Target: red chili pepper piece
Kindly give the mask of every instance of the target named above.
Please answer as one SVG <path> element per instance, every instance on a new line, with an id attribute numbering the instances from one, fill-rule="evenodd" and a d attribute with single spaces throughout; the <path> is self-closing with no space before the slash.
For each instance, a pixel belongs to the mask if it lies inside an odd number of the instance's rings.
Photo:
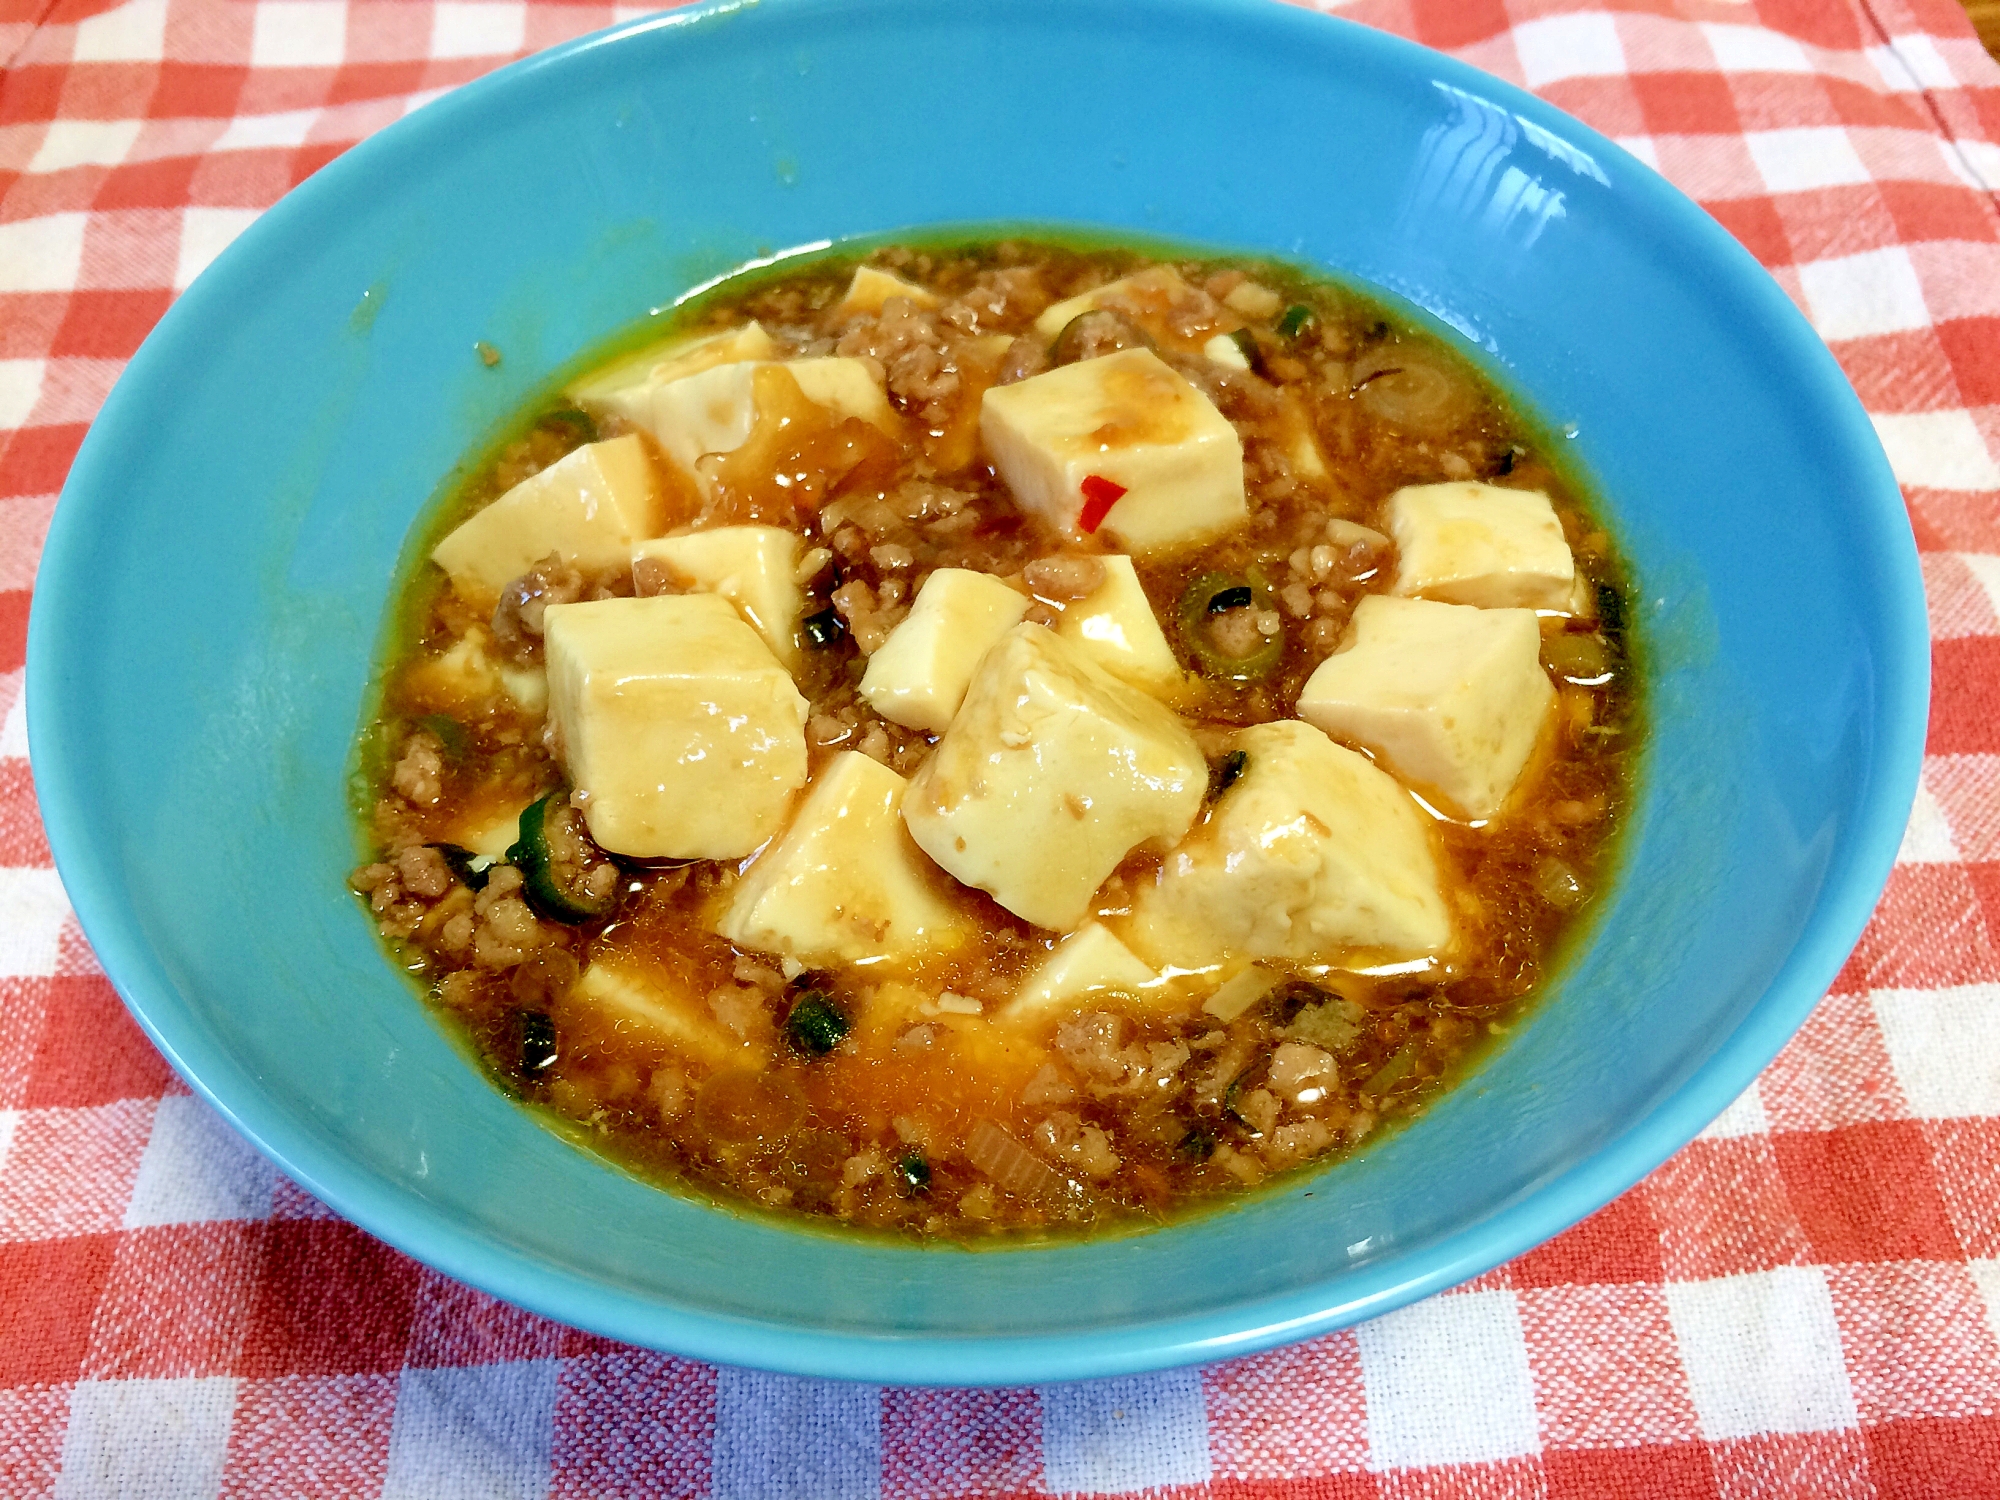
<path id="1" fill-rule="evenodd" d="M 1080 528 L 1085 534 L 1094 534 L 1114 504 L 1127 493 L 1127 488 L 1094 473 L 1085 477 L 1080 486 L 1085 502 L 1080 511 L 1078 520 Z"/>

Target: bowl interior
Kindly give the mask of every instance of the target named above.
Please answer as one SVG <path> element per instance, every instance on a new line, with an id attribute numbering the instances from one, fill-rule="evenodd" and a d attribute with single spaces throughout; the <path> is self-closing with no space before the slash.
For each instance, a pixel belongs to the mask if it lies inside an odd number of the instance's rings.
<path id="1" fill-rule="evenodd" d="M 82 922 L 123 994 L 177 1067 L 259 1145 L 332 1206 L 447 1272 L 578 1325 L 703 1357 L 803 1372 L 906 1381 L 1003 1381 L 1098 1375 L 1238 1353 L 1371 1315 L 1490 1266 L 1601 1204 L 1686 1139 L 1755 1075 L 1829 982 L 1881 886 L 1915 785 L 1928 660 L 1913 545 L 1888 468 L 1837 368 L 1768 278 L 1704 215 L 1599 136 L 1485 76 L 1394 39 L 1261 0 L 1167 0 L 1143 29 L 1110 0 L 774 0 L 677 12 L 527 62 L 445 98 L 336 161 L 249 231 L 171 311 L 116 390 L 78 460 L 49 538 L 29 643 L 32 750 L 53 844 Z M 1623 882 L 1557 995 L 1475 1078 L 1416 1125 L 1330 1173 L 1161 1233 L 1025 1253 L 922 1251 L 775 1228 L 650 1189 L 566 1145 L 492 1090 L 426 1015 L 341 887 L 357 853 L 342 787 L 393 568 L 412 519 L 464 453 L 565 361 L 714 274 L 780 247 L 954 221 L 1085 224 L 1273 253 L 1384 286 L 1448 322 L 1574 443 L 1633 559 L 1652 677 L 1652 746 Z M 473 357 L 475 338 L 504 351 L 497 370 Z"/>

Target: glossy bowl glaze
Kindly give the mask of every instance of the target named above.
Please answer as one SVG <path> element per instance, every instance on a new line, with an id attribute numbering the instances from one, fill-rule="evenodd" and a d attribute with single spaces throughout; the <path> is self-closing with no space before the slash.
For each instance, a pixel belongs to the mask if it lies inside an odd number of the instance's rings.
<path id="1" fill-rule="evenodd" d="M 555 50 L 452 93 L 332 163 L 255 224 L 171 310 L 120 381 L 78 457 L 49 535 L 28 643 L 31 749 L 51 841 L 85 931 L 139 1020 L 189 1082 L 292 1176 L 357 1223 L 449 1274 L 575 1325 L 689 1355 L 774 1369 L 902 1382 L 1014 1382 L 1111 1374 L 1245 1353 L 1381 1313 L 1508 1259 L 1607 1201 L 1692 1136 L 1755 1077 L 1831 981 L 1885 880 L 1913 793 L 1925 720 L 1928 647 L 1913 542 L 1882 452 L 1836 365 L 1770 279 L 1702 212 L 1600 136 L 1504 84 L 1395 38 L 1259 0 L 986 0 L 767 0 L 681 10 Z M 1616 896 L 1554 995 L 1469 1084 L 1347 1165 L 1158 1233 L 1029 1252 L 922 1250 L 777 1227 L 650 1189 L 568 1146 L 491 1088 L 425 1013 L 342 886 L 357 852 L 343 784 L 399 548 L 428 495 L 559 365 L 718 272 L 786 246 L 955 221 L 1084 224 L 1276 254 L 1378 284 L 1450 324 L 1572 441 L 1633 559 L 1654 683 L 1642 805 Z M 475 338 L 505 351 L 497 371 L 472 356 Z"/>

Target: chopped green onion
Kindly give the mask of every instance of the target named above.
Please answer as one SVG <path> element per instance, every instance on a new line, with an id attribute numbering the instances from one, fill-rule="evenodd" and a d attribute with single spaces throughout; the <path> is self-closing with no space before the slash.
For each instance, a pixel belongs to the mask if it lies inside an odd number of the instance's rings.
<path id="1" fill-rule="evenodd" d="M 1349 1046 L 1360 1034 L 1366 1012 L 1356 1003 L 1336 997 L 1301 1008 L 1285 1029 L 1285 1036 L 1337 1053 Z"/>
<path id="2" fill-rule="evenodd" d="M 1240 778 L 1247 766 L 1249 757 L 1246 751 L 1239 749 L 1228 752 L 1212 770 L 1208 796 L 1211 801 L 1218 798 Z"/>
<path id="3" fill-rule="evenodd" d="M 442 713 L 430 713 L 414 719 L 414 725 L 439 740 L 445 758 L 456 763 L 464 759 L 470 747 L 468 732 L 457 719 Z"/>
<path id="4" fill-rule="evenodd" d="M 837 609 L 830 607 L 804 619 L 802 626 L 807 642 L 815 649 L 826 649 L 838 644 L 847 633 L 847 628 Z"/>
<path id="5" fill-rule="evenodd" d="M 514 1022 L 517 1058 L 520 1070 L 524 1075 L 533 1076 L 551 1067 L 558 1060 L 558 1046 L 556 1030 L 552 1019 L 547 1013 L 537 1010 L 516 1011 Z"/>
<path id="6" fill-rule="evenodd" d="M 1413 1038 L 1401 1047 L 1380 1069 L 1361 1085 L 1360 1093 L 1370 1096 L 1382 1095 L 1403 1081 L 1413 1070 L 1423 1050 L 1423 1041 L 1418 1038 Z"/>
<path id="7" fill-rule="evenodd" d="M 1316 319 L 1313 310 L 1304 304 L 1293 304 L 1285 309 L 1277 324 L 1277 332 L 1287 340 L 1296 341 Z"/>
<path id="8" fill-rule="evenodd" d="M 924 1155 L 919 1151 L 910 1151 L 898 1159 L 894 1167 L 894 1177 L 900 1189 L 907 1195 L 923 1192 L 929 1188 L 931 1180 L 931 1169 Z"/>
<path id="9" fill-rule="evenodd" d="M 1596 599 L 1600 628 L 1605 636 L 1614 638 L 1623 633 L 1626 627 L 1625 614 L 1625 603 L 1622 592 L 1612 584 L 1601 583 L 1596 586 Z"/>
<path id="10" fill-rule="evenodd" d="M 1268 1064 L 1268 1057 L 1262 1057 L 1252 1063 L 1233 1078 L 1223 1093 L 1221 1104 L 1223 1110 L 1240 1124 L 1255 1138 L 1260 1138 L 1263 1132 L 1237 1110 L 1236 1105 L 1246 1082 Z"/>
<path id="11" fill-rule="evenodd" d="M 1206 1160 L 1214 1151 L 1216 1143 L 1213 1133 L 1203 1126 L 1196 1125 L 1185 1134 L 1179 1143 L 1177 1149 L 1180 1155 L 1191 1160 Z"/>
<path id="12" fill-rule="evenodd" d="M 800 995 L 791 1007 L 786 1024 L 787 1035 L 795 1049 L 808 1056 L 822 1056 L 831 1051 L 847 1033 L 850 1027 L 850 1021 L 823 990 L 809 989 Z"/>
<path id="13" fill-rule="evenodd" d="M 596 422 L 588 413 L 576 408 L 560 408 L 545 414 L 540 420 L 543 426 L 564 429 L 579 445 L 596 440 Z"/>

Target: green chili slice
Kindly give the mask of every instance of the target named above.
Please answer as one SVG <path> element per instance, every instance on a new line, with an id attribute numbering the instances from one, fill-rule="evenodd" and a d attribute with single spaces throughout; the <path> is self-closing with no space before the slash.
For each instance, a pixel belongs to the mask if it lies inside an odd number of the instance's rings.
<path id="1" fill-rule="evenodd" d="M 610 884 L 607 894 L 599 895 L 587 879 L 602 861 L 601 855 L 578 866 L 559 861 L 552 851 L 547 826 L 549 809 L 566 794 L 555 792 L 526 807 L 520 815 L 517 840 L 507 851 L 507 860 L 522 872 L 524 894 L 531 908 L 548 920 L 574 925 L 608 916 L 619 902 L 618 883 Z"/>
<path id="2" fill-rule="evenodd" d="M 1246 655 L 1231 655 L 1215 640 L 1215 617 L 1246 608 L 1274 610 L 1270 590 L 1257 580 L 1221 573 L 1205 573 L 1196 578 L 1183 594 L 1178 611 L 1181 637 L 1196 670 L 1212 680 L 1245 683 L 1261 680 L 1276 669 L 1284 653 L 1284 632 L 1258 637 L 1256 647 Z"/>

